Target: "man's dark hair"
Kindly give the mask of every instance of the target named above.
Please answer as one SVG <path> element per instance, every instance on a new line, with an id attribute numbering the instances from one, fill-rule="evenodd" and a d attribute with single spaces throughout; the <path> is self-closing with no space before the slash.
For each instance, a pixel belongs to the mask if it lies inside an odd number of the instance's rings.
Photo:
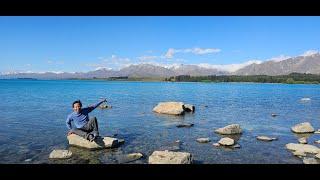
<path id="1" fill-rule="evenodd" d="M 72 105 L 72 109 L 74 106 L 74 104 L 79 103 L 81 108 L 82 106 L 82 104 L 80 100 L 77 100 L 73 102 Z"/>

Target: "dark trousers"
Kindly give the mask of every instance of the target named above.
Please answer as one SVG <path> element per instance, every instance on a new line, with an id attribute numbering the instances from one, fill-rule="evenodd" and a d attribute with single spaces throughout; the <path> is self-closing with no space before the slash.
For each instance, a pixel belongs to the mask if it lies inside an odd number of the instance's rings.
<path id="1" fill-rule="evenodd" d="M 99 135 L 98 126 L 97 118 L 95 117 L 91 117 L 93 118 L 90 118 L 88 122 L 81 128 L 78 128 L 72 129 L 72 133 L 73 132 L 78 135 L 86 139 L 88 139 L 88 137 L 90 134 L 94 134 L 92 135 L 98 136 Z"/>

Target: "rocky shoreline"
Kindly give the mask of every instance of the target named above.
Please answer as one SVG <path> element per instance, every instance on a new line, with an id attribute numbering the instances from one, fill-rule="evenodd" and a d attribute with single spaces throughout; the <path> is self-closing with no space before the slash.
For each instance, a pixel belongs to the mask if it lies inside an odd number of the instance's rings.
<path id="1" fill-rule="evenodd" d="M 150 156 L 144 155 L 139 152 L 137 152 L 121 155 L 118 162 L 123 163 L 133 162 L 142 158 L 146 158 L 149 164 L 193 164 L 194 155 L 188 152 L 179 152 L 181 141 L 178 140 L 174 143 L 178 145 L 176 149 L 168 148 L 160 149 L 153 152 Z M 307 137 L 299 137 L 296 142 L 286 144 L 285 147 L 292 155 L 301 159 L 302 163 L 307 164 L 320 164 L 320 148 L 314 145 L 310 144 Z M 89 150 L 110 149 L 117 148 L 123 144 L 125 140 L 112 137 L 107 137 L 99 138 L 93 142 L 86 140 L 79 136 L 72 134 L 67 137 L 70 146 L 74 146 L 84 148 Z M 212 146 L 217 148 L 222 147 L 234 149 L 235 148 L 241 148 L 240 144 L 237 143 L 238 139 L 233 138 L 232 135 L 242 136 L 243 130 L 240 126 L 240 124 L 230 124 L 212 131 L 215 133 L 222 136 L 218 142 L 214 142 Z M 152 111 L 156 113 L 178 116 L 182 116 L 186 113 L 195 113 L 195 106 L 190 104 L 186 104 L 182 102 L 160 102 Z M 293 134 L 320 134 L 320 129 L 316 131 L 309 122 L 303 122 L 290 127 Z M 70 150 L 55 149 L 50 153 L 49 158 L 52 159 L 69 159 L 73 154 Z M 277 140 L 282 137 L 272 137 L 265 135 L 256 136 L 255 140 L 267 143 Z M 210 137 L 200 137 L 194 140 L 200 144 L 205 144 L 211 142 Z M 177 128 L 187 127 L 191 128 L 195 125 L 191 123 L 184 123 L 176 125 Z M 316 140 L 313 144 L 319 144 L 320 140 Z M 275 114 L 271 114 L 272 117 L 279 116 Z"/>

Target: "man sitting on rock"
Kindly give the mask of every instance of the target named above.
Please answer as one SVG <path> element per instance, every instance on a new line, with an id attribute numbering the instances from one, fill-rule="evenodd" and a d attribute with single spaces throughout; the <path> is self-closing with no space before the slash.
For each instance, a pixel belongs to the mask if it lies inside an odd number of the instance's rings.
<path id="1" fill-rule="evenodd" d="M 73 111 L 72 113 L 68 115 L 66 122 L 66 124 L 69 130 L 68 135 L 72 134 L 76 134 L 90 141 L 93 141 L 99 134 L 98 127 L 98 123 L 96 117 L 89 118 L 88 114 L 96 108 L 101 104 L 105 102 L 107 102 L 105 98 L 99 102 L 91 106 L 85 107 L 87 108 L 82 108 L 82 104 L 80 100 L 75 101 L 72 103 Z M 71 124 L 72 120 L 74 122 L 75 128 L 72 128 Z"/>

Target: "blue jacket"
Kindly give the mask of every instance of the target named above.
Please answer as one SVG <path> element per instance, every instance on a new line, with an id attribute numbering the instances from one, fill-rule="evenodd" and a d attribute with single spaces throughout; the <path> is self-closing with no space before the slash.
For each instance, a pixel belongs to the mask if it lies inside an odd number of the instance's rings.
<path id="1" fill-rule="evenodd" d="M 71 122 L 73 121 L 76 128 L 82 128 L 89 120 L 89 115 L 87 115 L 101 104 L 105 101 L 103 100 L 91 106 L 81 109 L 80 113 L 74 112 L 68 115 L 66 122 L 67 127 L 69 130 L 72 129 Z"/>

